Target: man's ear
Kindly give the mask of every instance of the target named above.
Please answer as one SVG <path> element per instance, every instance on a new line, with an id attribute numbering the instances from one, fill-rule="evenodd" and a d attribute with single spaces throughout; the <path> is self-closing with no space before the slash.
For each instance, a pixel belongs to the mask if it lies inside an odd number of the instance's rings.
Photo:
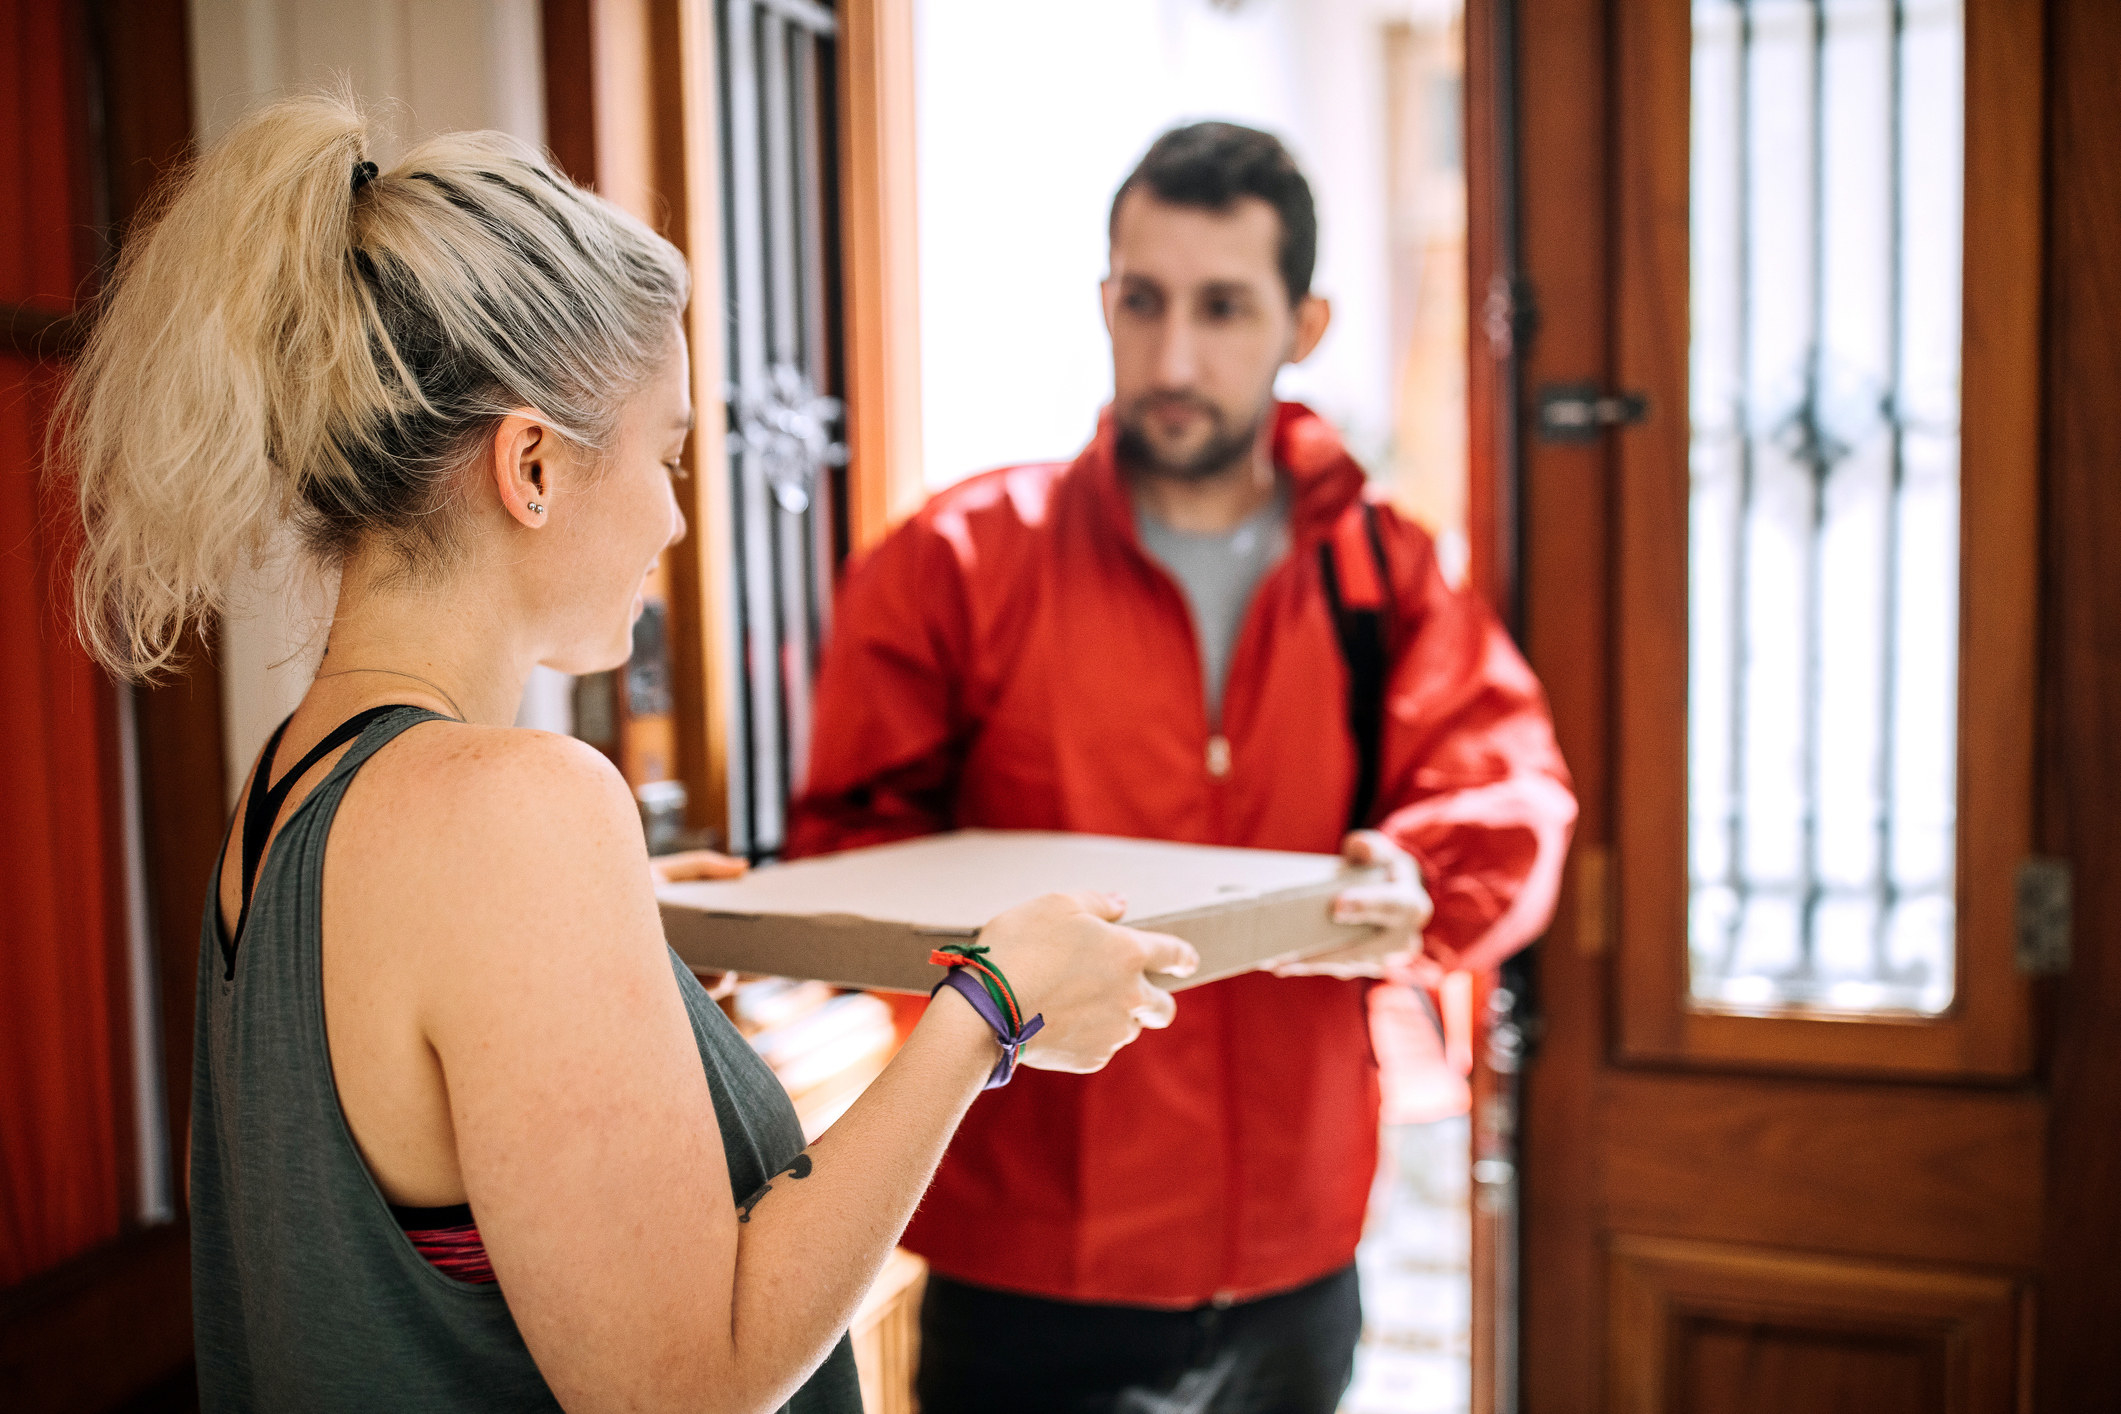
<path id="1" fill-rule="evenodd" d="M 526 409 L 504 416 L 496 426 L 490 445 L 491 472 L 501 507 L 508 516 L 528 528 L 540 528 L 549 521 L 554 498 L 559 489 L 560 439 L 543 420 Z"/>
<path id="2" fill-rule="evenodd" d="M 1108 339 L 1113 331 L 1114 313 L 1119 291 L 1118 280 L 1113 276 L 1108 274 L 1100 283 L 1099 288 L 1101 311 Z"/>
<path id="3" fill-rule="evenodd" d="M 1322 296 L 1311 294 L 1306 296 L 1297 304 L 1294 336 L 1288 362 L 1300 363 L 1313 352 L 1327 331 L 1331 320 L 1331 303 Z"/>

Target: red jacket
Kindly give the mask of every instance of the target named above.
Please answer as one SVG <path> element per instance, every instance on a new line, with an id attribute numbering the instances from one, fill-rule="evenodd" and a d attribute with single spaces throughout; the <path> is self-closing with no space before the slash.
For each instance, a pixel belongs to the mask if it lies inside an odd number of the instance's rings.
<path id="1" fill-rule="evenodd" d="M 1352 798 L 1357 754 L 1346 724 L 1346 674 L 1322 584 L 1318 547 L 1363 492 L 1364 475 L 1315 413 L 1281 405 L 1274 454 L 1291 486 L 1291 553 L 1261 580 L 1233 651 L 1225 695 L 1226 771 L 1213 775 L 1195 632 L 1180 588 L 1138 545 L 1130 497 L 1114 466 L 1110 415 L 1075 463 L 1001 468 L 941 492 L 847 576 L 820 676 L 806 792 L 793 808 L 789 853 L 812 854 L 958 827 L 1048 829 L 1305 851 L 1336 851 Z M 1375 1168 L 1379 1099 L 1362 982 L 1249 974 L 1183 992 L 1172 1027 L 1144 1035 L 1091 1078 L 1031 1071 L 976 1101 L 904 1239 L 943 1275 L 1066 1300 L 1180 1307 L 1291 1289 L 1352 1261 Z M 1386 507 L 1379 511 L 1396 619 L 1377 810 L 1381 826 L 1417 858 L 1437 910 L 1429 932 L 1483 969 L 1532 939 L 1550 917 L 1575 807 L 1539 684 L 1485 606 L 1442 581 L 1428 535 Z"/>

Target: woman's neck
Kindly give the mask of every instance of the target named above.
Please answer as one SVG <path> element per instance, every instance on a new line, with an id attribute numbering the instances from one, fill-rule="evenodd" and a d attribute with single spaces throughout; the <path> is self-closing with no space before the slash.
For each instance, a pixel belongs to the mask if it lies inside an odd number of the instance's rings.
<path id="1" fill-rule="evenodd" d="M 459 592 L 460 586 L 417 588 L 382 583 L 356 558 L 346 567 L 327 645 L 312 692 L 327 691 L 333 698 L 436 697 L 453 713 L 472 723 L 506 726 L 515 720 L 524 686 L 536 659 L 510 623 L 477 596 Z"/>

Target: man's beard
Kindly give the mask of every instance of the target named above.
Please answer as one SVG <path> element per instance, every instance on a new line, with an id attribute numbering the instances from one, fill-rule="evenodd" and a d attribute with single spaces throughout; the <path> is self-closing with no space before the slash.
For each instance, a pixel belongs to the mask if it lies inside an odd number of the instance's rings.
<path id="1" fill-rule="evenodd" d="M 1244 427 L 1230 430 L 1220 409 L 1202 399 L 1187 397 L 1182 400 L 1208 413 L 1218 430 L 1194 453 L 1180 462 L 1162 459 L 1142 429 L 1139 411 L 1119 413 L 1116 449 L 1120 463 L 1142 474 L 1188 483 L 1208 480 L 1231 469 L 1249 457 L 1264 423 L 1273 408 L 1270 399 Z M 1144 404 L 1171 401 L 1167 398 L 1150 398 L 1136 404 L 1137 411 Z"/>

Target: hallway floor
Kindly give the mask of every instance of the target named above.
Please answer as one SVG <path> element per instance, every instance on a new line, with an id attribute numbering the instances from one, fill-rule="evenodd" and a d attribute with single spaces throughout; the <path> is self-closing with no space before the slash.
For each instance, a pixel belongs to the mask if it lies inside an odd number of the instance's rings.
<path id="1" fill-rule="evenodd" d="M 1468 1201 L 1468 1121 L 1461 1116 L 1428 1124 L 1387 1127 L 1370 1227 L 1359 1250 L 1365 1328 L 1354 1377 L 1341 1414 L 1465 1414 L 1470 1400 L 1470 1225 Z"/>

